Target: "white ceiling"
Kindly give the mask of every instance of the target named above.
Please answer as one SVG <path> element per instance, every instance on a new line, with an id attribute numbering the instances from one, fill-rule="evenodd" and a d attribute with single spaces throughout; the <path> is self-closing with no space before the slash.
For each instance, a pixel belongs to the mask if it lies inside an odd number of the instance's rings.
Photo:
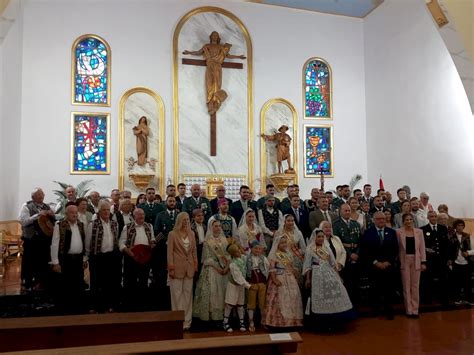
<path id="1" fill-rule="evenodd" d="M 327 13 L 356 17 L 364 17 L 383 2 L 383 0 L 251 0 L 249 1 L 263 4 L 280 6 L 292 8 Z"/>

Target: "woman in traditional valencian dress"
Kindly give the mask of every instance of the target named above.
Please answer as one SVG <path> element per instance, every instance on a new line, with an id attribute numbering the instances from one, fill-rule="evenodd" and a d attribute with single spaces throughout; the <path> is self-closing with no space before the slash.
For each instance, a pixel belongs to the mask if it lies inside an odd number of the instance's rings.
<path id="1" fill-rule="evenodd" d="M 225 291 L 228 279 L 229 265 L 230 258 L 226 250 L 228 243 L 222 231 L 220 221 L 214 220 L 211 225 L 207 233 L 203 248 L 202 261 L 202 271 L 197 284 L 194 301 L 193 316 L 199 318 L 204 321 L 223 321 Z"/>
<path id="2" fill-rule="evenodd" d="M 278 236 L 275 239 L 268 257 L 270 265 L 269 276 L 265 308 L 262 317 L 262 324 L 267 326 L 276 327 L 294 327 L 303 325 L 303 307 L 300 292 L 297 281 L 297 272 L 293 266 L 293 255 L 289 249 L 288 244 L 288 238 L 285 236 Z"/>
<path id="3" fill-rule="evenodd" d="M 250 244 L 256 239 L 265 252 L 266 248 L 266 244 L 263 233 L 261 227 L 254 221 L 256 220 L 255 211 L 249 208 L 245 211 L 240 223 L 237 233 L 239 238 L 239 243 L 243 250 L 246 255 L 250 254 Z"/>
<path id="4" fill-rule="evenodd" d="M 315 229 L 312 234 L 311 238 L 306 249 L 303 270 L 305 277 L 305 284 L 306 288 L 311 290 L 311 296 L 306 309 L 306 315 L 309 315 L 310 326 L 319 329 L 331 329 L 340 327 L 355 317 L 355 313 L 347 292 L 337 271 L 336 262 L 330 249 L 329 243 L 325 238 L 324 232 L 320 229 Z"/>
<path id="5" fill-rule="evenodd" d="M 295 224 L 293 215 L 287 214 L 284 217 L 284 221 L 283 225 L 275 234 L 275 238 L 279 236 L 286 236 L 288 245 L 288 250 L 292 253 L 293 257 L 293 267 L 297 272 L 299 276 L 298 281 L 299 286 L 302 287 L 303 285 L 303 280 L 302 273 L 303 263 L 306 245 L 303 235 Z"/>

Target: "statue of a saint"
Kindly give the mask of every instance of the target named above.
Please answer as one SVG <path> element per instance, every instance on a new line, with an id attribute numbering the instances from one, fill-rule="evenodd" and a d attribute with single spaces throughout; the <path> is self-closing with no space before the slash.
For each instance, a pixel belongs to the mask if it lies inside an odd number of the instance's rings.
<path id="1" fill-rule="evenodd" d="M 147 140 L 148 142 L 149 129 L 146 116 L 142 116 L 139 120 L 138 125 L 133 127 L 133 132 L 136 137 L 136 145 L 137 155 L 138 163 L 137 161 L 138 166 L 142 166 L 146 164 L 146 162 L 148 155 L 148 149 Z"/>
<path id="2" fill-rule="evenodd" d="M 260 135 L 267 141 L 276 141 L 278 170 L 279 174 L 282 174 L 282 162 L 287 160 L 288 165 L 288 169 L 283 172 L 287 173 L 294 174 L 295 172 L 291 165 L 290 146 L 292 138 L 286 133 L 289 129 L 287 125 L 282 125 L 277 132 L 272 135 L 268 135 L 262 134 Z"/>
<path id="3" fill-rule="evenodd" d="M 186 55 L 203 56 L 206 62 L 206 68 L 205 82 L 207 93 L 207 105 L 209 114 L 212 115 L 216 113 L 223 102 L 228 96 L 226 92 L 221 88 L 222 84 L 222 64 L 226 58 L 243 59 L 247 58 L 243 55 L 235 55 L 229 54 L 232 45 L 228 43 L 221 45 L 220 42 L 221 40 L 218 32 L 214 31 L 210 35 L 210 43 L 204 45 L 200 50 L 194 51 L 185 50 L 182 54 Z"/>

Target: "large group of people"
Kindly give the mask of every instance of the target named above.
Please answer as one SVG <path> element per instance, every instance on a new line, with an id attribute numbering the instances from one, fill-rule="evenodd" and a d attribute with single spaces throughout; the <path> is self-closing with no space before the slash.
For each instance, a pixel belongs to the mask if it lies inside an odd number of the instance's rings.
<path id="1" fill-rule="evenodd" d="M 188 197 L 186 184 L 168 185 L 163 201 L 151 186 L 133 202 L 130 191 L 112 190 L 110 198 L 101 197 L 96 191 L 78 199 L 73 186 L 66 188 L 67 200 L 52 208 L 44 202 L 44 193 L 39 187 L 32 192 L 31 199 L 22 206 L 19 218 L 23 227 L 24 252 L 22 262 L 22 280 L 26 291 L 46 289 L 54 295 L 58 307 L 65 312 L 111 312 L 123 309 L 146 310 L 151 301 L 160 309 L 184 310 L 184 330 L 190 329 L 193 318 L 220 325 L 228 333 L 236 326 L 241 331 L 254 331 L 259 323 L 265 327 L 298 327 L 333 328 L 342 326 L 354 318 L 360 306 L 370 306 L 375 313 L 383 310 L 386 319 L 393 319 L 397 294 L 402 295 L 407 318 L 419 318 L 419 302 L 449 304 L 471 304 L 473 243 L 471 236 L 464 232 L 465 221 L 449 216 L 447 205 L 441 204 L 436 212 L 430 203 L 428 194 L 412 197 L 407 186 L 397 190 L 398 201 L 393 202 L 391 193 L 380 188 L 373 197 L 371 184 L 352 191 L 348 185 L 338 186 L 335 193 L 313 188 L 309 199 L 301 200 L 298 185 L 288 186 L 286 197 L 281 200 L 275 196 L 275 186 L 266 185 L 266 195 L 255 201 L 248 186 L 240 186 L 240 197 L 236 202 L 226 198 L 223 185 L 216 189 L 217 198 L 210 200 L 204 196 L 199 185 L 192 185 Z"/>

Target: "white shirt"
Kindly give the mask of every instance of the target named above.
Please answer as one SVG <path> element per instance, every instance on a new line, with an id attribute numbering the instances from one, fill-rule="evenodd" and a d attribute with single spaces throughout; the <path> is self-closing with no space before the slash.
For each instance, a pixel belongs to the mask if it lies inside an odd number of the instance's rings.
<path id="1" fill-rule="evenodd" d="M 106 222 L 101 219 L 102 225 L 104 230 L 100 252 L 105 253 L 113 251 L 114 245 L 114 237 L 112 232 L 111 227 L 110 221 Z M 92 230 L 94 224 L 90 223 L 87 228 L 85 244 L 86 253 L 89 257 L 90 251 L 90 246 L 92 238 Z"/>
<path id="2" fill-rule="evenodd" d="M 19 217 L 20 222 L 23 227 L 27 226 L 31 224 L 36 220 L 39 218 L 39 213 L 30 216 L 30 212 L 28 208 L 27 207 L 27 203 L 24 203 L 21 208 L 20 214 Z M 43 204 L 37 204 L 35 205 L 39 207 Z"/>
<path id="3" fill-rule="evenodd" d="M 187 253 L 189 251 L 190 245 L 190 241 L 187 235 L 185 239 L 183 239 L 183 245 Z"/>
<path id="4" fill-rule="evenodd" d="M 124 225 L 126 225 L 133 221 L 132 216 L 131 218 L 131 213 L 127 213 L 127 214 L 122 212 L 123 219 L 124 221 Z"/>
<path id="5" fill-rule="evenodd" d="M 414 215 L 414 216 L 416 219 L 418 226 L 418 228 L 420 228 L 428 224 L 430 222 L 422 209 L 418 209 Z"/>
<path id="6" fill-rule="evenodd" d="M 204 242 L 205 236 L 204 229 L 203 225 L 197 224 L 196 222 L 196 231 L 198 236 L 199 242 L 199 244 L 202 244 Z"/>
<path id="7" fill-rule="evenodd" d="M 136 231 L 136 236 L 134 242 L 134 244 L 130 246 L 132 247 L 135 245 L 143 244 L 144 245 L 149 245 L 148 239 L 143 225 L 137 225 L 139 224 L 135 225 Z M 128 226 L 125 226 L 121 234 L 121 236 L 119 242 L 119 247 L 120 251 L 122 251 L 127 247 L 125 243 L 126 243 L 128 230 Z"/>
<path id="8" fill-rule="evenodd" d="M 67 254 L 81 254 L 83 251 L 83 245 L 82 240 L 77 223 L 73 224 L 70 223 L 71 233 L 72 231 L 70 248 Z M 51 247 L 50 252 L 51 250 L 51 264 L 55 265 L 59 264 L 58 254 L 59 250 L 59 243 L 60 237 L 59 226 L 59 222 L 57 222 L 54 227 Z M 85 260 L 87 259 L 85 256 Z"/>
<path id="9" fill-rule="evenodd" d="M 87 214 L 78 213 L 78 220 L 82 222 L 84 225 L 84 227 L 87 227 L 89 223 L 88 222 Z"/>

